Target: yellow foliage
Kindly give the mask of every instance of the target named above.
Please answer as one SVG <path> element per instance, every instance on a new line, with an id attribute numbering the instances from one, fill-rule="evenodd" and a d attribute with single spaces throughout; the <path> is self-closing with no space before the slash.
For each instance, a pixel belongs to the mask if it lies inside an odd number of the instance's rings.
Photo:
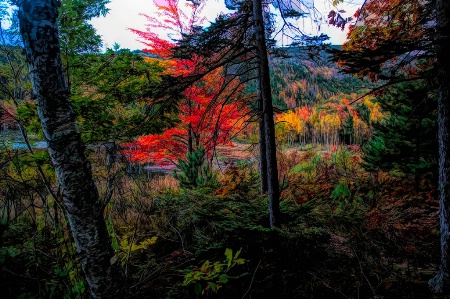
<path id="1" fill-rule="evenodd" d="M 338 114 L 328 114 L 326 115 L 321 117 L 321 126 L 325 131 L 326 133 L 331 134 L 335 133 L 336 131 L 340 130 L 341 126 L 341 122 Z"/>
<path id="2" fill-rule="evenodd" d="M 130 247 L 130 245 L 128 241 L 128 236 L 125 235 L 123 239 L 120 243 L 120 247 L 125 251 L 131 250 L 129 251 L 133 252 L 137 250 L 144 250 L 148 248 L 150 246 L 155 244 L 158 238 L 157 236 L 154 236 L 148 239 L 142 240 L 144 241 L 139 242 L 139 244 L 135 243 L 132 243 Z"/>
<path id="3" fill-rule="evenodd" d="M 380 120 L 383 116 L 383 115 L 381 111 L 381 107 L 380 107 L 379 103 L 375 103 L 373 107 L 374 108 L 370 110 L 370 120 L 375 122 Z"/>
<path id="4" fill-rule="evenodd" d="M 304 123 L 295 112 L 296 111 L 290 111 L 277 115 L 276 120 L 278 122 L 283 122 L 285 130 L 289 131 L 293 133 L 301 134 L 303 133 L 305 129 L 305 125 Z"/>
<path id="5" fill-rule="evenodd" d="M 154 236 L 150 238 L 140 242 L 139 244 L 132 244 L 131 249 L 132 252 L 138 250 L 143 250 L 156 243 L 158 237 Z"/>
<path id="6" fill-rule="evenodd" d="M 372 102 L 369 98 L 364 99 L 364 103 L 368 108 L 370 112 L 370 121 L 373 122 L 377 122 L 384 117 L 383 113 L 382 113 L 380 105 L 376 102 Z"/>

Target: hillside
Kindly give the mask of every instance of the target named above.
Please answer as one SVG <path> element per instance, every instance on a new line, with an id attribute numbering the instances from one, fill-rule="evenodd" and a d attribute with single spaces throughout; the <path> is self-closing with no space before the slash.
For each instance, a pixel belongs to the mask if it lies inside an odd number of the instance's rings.
<path id="1" fill-rule="evenodd" d="M 350 75 L 339 73 L 339 68 L 337 64 L 330 61 L 330 54 L 324 49 L 319 49 L 316 47 L 295 47 L 293 48 L 280 48 L 273 50 L 269 60 L 273 101 L 275 107 L 281 110 L 306 105 L 321 104 L 338 94 L 348 94 L 361 93 L 361 88 L 368 84 Z M 247 84 L 247 93 L 256 93 L 256 85 L 254 81 Z M 155 55 L 138 50 L 132 52 L 148 57 L 155 58 Z M 337 48 L 341 46 L 331 46 L 331 48 Z"/>
<path id="2" fill-rule="evenodd" d="M 361 86 L 366 85 L 354 77 L 344 74 L 339 73 L 339 68 L 337 64 L 329 61 L 330 55 L 324 50 L 313 48 L 299 47 L 301 48 L 280 49 L 276 49 L 271 57 L 269 62 L 271 67 L 271 85 L 274 105 L 279 109 L 285 109 L 305 105 L 320 104 L 332 97 L 339 94 L 361 93 Z M 248 92 L 256 92 L 256 87 L 255 83 L 250 83 L 248 86 Z"/>

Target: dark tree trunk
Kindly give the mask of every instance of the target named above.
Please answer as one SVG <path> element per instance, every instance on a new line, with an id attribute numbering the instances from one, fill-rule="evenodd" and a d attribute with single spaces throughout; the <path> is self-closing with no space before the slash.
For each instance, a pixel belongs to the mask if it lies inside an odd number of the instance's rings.
<path id="1" fill-rule="evenodd" d="M 261 0 L 253 0 L 253 13 L 255 22 L 256 36 L 255 34 L 257 53 L 257 57 L 259 58 L 258 69 L 259 85 L 263 111 L 264 129 L 264 133 L 266 149 L 268 194 L 269 198 L 269 208 L 270 226 L 273 227 L 278 224 L 280 212 L 280 194 L 278 178 L 278 174 L 276 156 L 275 129 L 273 115 L 273 108 L 270 82 L 270 78 L 264 27 L 262 8 L 262 4 Z"/>
<path id="2" fill-rule="evenodd" d="M 262 195 L 268 193 L 267 170 L 266 145 L 265 138 L 264 116 L 263 111 L 263 104 L 260 90 L 261 90 L 260 84 L 260 80 L 258 78 L 257 83 L 258 110 L 259 118 L 258 122 L 259 126 L 259 145 L 260 159 L 259 163 L 260 177 L 260 185 L 261 183 L 260 190 Z"/>
<path id="3" fill-rule="evenodd" d="M 187 150 L 188 154 L 190 154 L 192 153 L 194 149 L 193 148 L 194 132 L 193 131 L 192 125 L 193 124 L 189 123 L 188 128 L 188 141 Z M 189 111 L 189 115 L 192 115 L 192 103 L 189 99 L 188 101 Z"/>
<path id="4" fill-rule="evenodd" d="M 439 35 L 436 45 L 439 90 L 438 99 L 438 135 L 439 157 L 439 187 L 440 217 L 441 256 L 439 273 L 429 283 L 433 292 L 443 294 L 450 294 L 450 281 L 449 277 L 450 263 L 450 249 L 449 245 L 450 237 L 450 205 L 449 201 L 450 195 L 450 162 L 449 158 L 450 150 L 449 127 L 450 105 L 449 91 L 450 87 L 450 57 L 447 52 L 450 48 L 450 2 L 447 0 L 436 0 L 436 28 Z"/>
<path id="5" fill-rule="evenodd" d="M 93 298 L 123 298 L 125 294 L 125 286 L 123 276 L 115 254 L 112 248 L 103 215 L 104 205 L 100 198 L 92 177 L 91 166 L 85 155 L 85 149 L 75 123 L 75 118 L 69 100 L 69 91 L 63 68 L 61 59 L 57 21 L 59 1 L 55 0 L 23 0 L 18 2 L 20 27 L 29 66 L 34 95 L 37 103 L 39 117 L 62 192 L 63 200 L 72 234 L 75 241 L 77 250 L 90 292 Z"/>
<path id="6" fill-rule="evenodd" d="M 193 131 L 192 126 L 190 123 L 188 126 L 188 141 L 187 152 L 188 154 L 192 154 L 193 150 L 193 141 L 194 135 Z"/>

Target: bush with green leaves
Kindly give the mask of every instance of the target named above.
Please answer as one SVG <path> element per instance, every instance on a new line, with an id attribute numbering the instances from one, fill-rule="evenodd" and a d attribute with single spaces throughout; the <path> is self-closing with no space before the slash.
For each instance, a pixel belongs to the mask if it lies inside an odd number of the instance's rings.
<path id="1" fill-rule="evenodd" d="M 228 275 L 228 272 L 237 265 L 242 265 L 245 263 L 245 259 L 239 257 L 242 250 L 238 250 L 234 255 L 231 249 L 227 248 L 225 251 L 225 260 L 222 262 L 217 261 L 212 264 L 208 259 L 203 263 L 201 267 L 196 267 L 185 271 L 183 286 L 194 285 L 194 289 L 196 296 L 204 295 L 210 291 L 217 293 L 219 289 L 231 279 L 236 278 Z"/>

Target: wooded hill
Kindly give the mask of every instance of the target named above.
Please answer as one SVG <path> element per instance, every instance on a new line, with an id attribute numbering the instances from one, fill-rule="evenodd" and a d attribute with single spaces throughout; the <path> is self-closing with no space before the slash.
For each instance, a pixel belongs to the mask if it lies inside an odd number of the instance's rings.
<path id="1" fill-rule="evenodd" d="M 274 106 L 281 110 L 300 106 L 322 104 L 330 98 L 338 94 L 343 94 L 362 93 L 362 87 L 368 88 L 368 83 L 363 82 L 352 76 L 340 73 L 338 65 L 334 62 L 330 61 L 331 55 L 326 50 L 326 48 L 312 47 L 296 47 L 285 49 L 275 49 L 274 54 L 269 61 L 270 67 L 271 83 Z M 254 83 L 249 85 L 248 89 L 251 93 L 256 91 L 256 87 Z M 341 46 L 331 46 L 331 48 L 337 49 Z"/>
<path id="2" fill-rule="evenodd" d="M 273 50 L 269 60 L 271 85 L 273 98 L 273 103 L 277 109 L 282 110 L 300 106 L 322 104 L 332 97 L 338 94 L 344 94 L 348 95 L 356 93 L 360 94 L 367 88 L 371 88 L 370 81 L 361 81 L 353 76 L 341 73 L 339 67 L 336 62 L 331 61 L 331 54 L 326 50 L 333 49 L 341 49 L 340 45 L 330 45 L 328 46 L 277 48 Z M 252 81 L 247 84 L 247 92 L 252 94 L 256 93 L 256 83 Z M 154 54 L 135 49 L 133 53 L 139 54 L 145 57 L 158 58 Z"/>

